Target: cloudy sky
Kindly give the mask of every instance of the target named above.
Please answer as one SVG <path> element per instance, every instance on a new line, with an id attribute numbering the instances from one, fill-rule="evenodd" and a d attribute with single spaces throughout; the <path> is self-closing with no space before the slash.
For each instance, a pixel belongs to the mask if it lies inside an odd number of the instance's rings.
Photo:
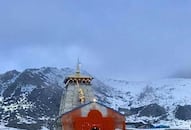
<path id="1" fill-rule="evenodd" d="M 99 76 L 131 80 L 147 80 L 166 77 L 182 70 L 191 70 L 191 0 L 29 0 L 0 0 L 0 74 L 9 70 L 16 69 L 21 71 L 28 68 L 47 66 L 54 66 L 59 68 L 68 67 L 74 68 L 79 57 L 82 63 L 82 67 L 94 75 Z"/>

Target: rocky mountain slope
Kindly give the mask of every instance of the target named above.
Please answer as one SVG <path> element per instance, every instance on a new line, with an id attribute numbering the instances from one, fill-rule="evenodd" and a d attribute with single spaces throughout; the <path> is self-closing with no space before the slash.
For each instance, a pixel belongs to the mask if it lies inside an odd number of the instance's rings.
<path id="1" fill-rule="evenodd" d="M 190 110 L 191 104 L 191 79 L 183 79 L 179 78 L 177 79 L 174 78 L 170 79 L 165 79 L 156 81 L 134 82 L 127 81 L 123 80 L 117 80 L 107 79 L 102 81 L 113 88 L 111 95 L 114 95 L 114 97 L 110 98 L 112 100 L 111 107 L 117 108 L 127 116 L 127 121 L 131 122 L 134 121 L 141 121 L 149 123 L 156 125 L 165 125 L 173 127 L 183 127 L 190 128 L 191 118 L 191 108 Z"/>
<path id="2" fill-rule="evenodd" d="M 189 121 L 191 118 L 191 88 L 191 79 L 170 79 L 148 82 L 132 82 L 121 80 L 106 79 L 101 81 L 96 78 L 93 79 L 92 85 L 94 92 L 98 99 L 98 101 L 108 106 L 120 111 L 126 115 L 128 122 L 140 122 L 155 124 L 164 124 L 174 126 L 183 126 L 188 127 Z M 27 69 L 22 72 L 20 72 L 13 70 L 0 75 L 0 121 L 10 127 L 14 127 L 22 129 L 33 130 L 43 129 L 43 125 L 51 130 L 53 126 L 54 121 L 58 114 L 60 99 L 63 89 L 64 84 L 63 83 L 64 78 L 69 75 L 74 73 L 74 70 L 69 68 L 59 69 L 51 67 L 44 67 L 37 69 Z"/>

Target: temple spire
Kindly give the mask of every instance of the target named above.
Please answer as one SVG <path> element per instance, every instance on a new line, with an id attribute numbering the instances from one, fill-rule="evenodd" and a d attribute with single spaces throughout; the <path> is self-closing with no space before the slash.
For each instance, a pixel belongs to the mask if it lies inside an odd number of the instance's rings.
<path id="1" fill-rule="evenodd" d="M 79 58 L 78 58 L 76 70 L 76 76 L 80 76 L 80 63 Z"/>

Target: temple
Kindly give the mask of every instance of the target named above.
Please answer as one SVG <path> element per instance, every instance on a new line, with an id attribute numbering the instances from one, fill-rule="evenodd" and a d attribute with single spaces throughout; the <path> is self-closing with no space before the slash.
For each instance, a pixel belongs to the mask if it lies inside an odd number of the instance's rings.
<path id="1" fill-rule="evenodd" d="M 59 114 L 60 115 L 73 109 L 85 103 L 91 102 L 95 98 L 91 87 L 91 82 L 93 78 L 90 76 L 86 76 L 81 74 L 80 71 L 80 64 L 78 61 L 76 71 L 74 75 L 71 75 L 65 78 L 64 82 L 65 84 L 65 91 L 64 91 L 62 96 L 61 101 L 60 107 Z"/>
<path id="2" fill-rule="evenodd" d="M 75 74 L 69 76 L 64 79 L 65 86 L 61 100 L 59 112 L 59 115 L 56 121 L 56 130 L 125 130 L 125 117 L 120 113 L 104 105 L 97 102 L 94 95 L 91 82 L 94 79 L 90 76 L 82 75 L 80 71 L 80 66 L 79 62 L 78 62 Z"/>

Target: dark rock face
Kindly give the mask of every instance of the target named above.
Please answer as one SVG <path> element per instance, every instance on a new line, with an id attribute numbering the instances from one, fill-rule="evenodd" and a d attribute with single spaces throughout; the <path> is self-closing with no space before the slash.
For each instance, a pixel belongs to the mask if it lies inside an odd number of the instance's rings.
<path id="1" fill-rule="evenodd" d="M 58 115 L 60 102 L 61 97 L 63 89 L 61 88 L 47 88 L 49 89 L 43 88 L 39 88 L 41 89 L 35 89 L 30 93 L 32 94 L 28 95 L 28 100 L 31 102 L 35 102 L 35 106 L 37 106 L 32 110 L 35 111 L 36 111 L 35 114 L 32 115 L 32 117 L 36 118 L 44 116 L 49 117 L 51 115 L 52 117 L 56 117 Z"/>
<path id="2" fill-rule="evenodd" d="M 177 106 L 175 113 L 175 117 L 182 120 L 190 120 L 191 118 L 191 105 L 186 105 L 182 106 Z"/>
<path id="3" fill-rule="evenodd" d="M 165 114 L 166 114 L 166 113 L 165 109 L 157 104 L 151 104 L 147 106 L 146 106 L 140 111 L 139 116 L 147 116 L 150 117 L 148 116 L 155 117 L 161 116 Z"/>
<path id="4" fill-rule="evenodd" d="M 36 73 L 38 72 L 34 72 L 39 70 L 35 69 L 26 69 L 25 71 L 21 73 L 19 77 L 17 78 L 15 82 L 18 84 L 21 83 L 22 85 L 26 84 L 37 85 L 38 87 L 41 86 L 46 86 L 45 81 L 46 83 L 46 76 L 41 72 Z"/>
<path id="5" fill-rule="evenodd" d="M 6 82 L 12 79 L 17 76 L 20 72 L 19 72 L 15 70 L 11 70 L 13 71 L 9 71 L 1 75 L 0 74 L 0 79 L 2 83 Z"/>
<path id="6" fill-rule="evenodd" d="M 139 107 L 137 108 L 133 108 L 129 109 L 121 108 L 118 109 L 119 112 L 123 112 L 125 116 L 129 116 L 137 114 L 142 110 L 143 110 L 144 107 Z"/>
<path id="7" fill-rule="evenodd" d="M 151 104 L 149 105 L 136 108 L 127 109 L 123 108 L 119 108 L 119 111 L 122 112 L 127 116 L 136 115 L 138 114 L 138 116 L 145 116 L 149 117 L 150 116 L 154 117 L 163 116 L 166 114 L 166 110 L 162 107 L 156 104 Z"/>
<path id="8" fill-rule="evenodd" d="M 154 128 L 155 127 L 151 124 L 146 124 L 142 122 L 127 122 L 127 124 L 126 125 L 131 128 L 135 128 L 146 129 Z"/>

